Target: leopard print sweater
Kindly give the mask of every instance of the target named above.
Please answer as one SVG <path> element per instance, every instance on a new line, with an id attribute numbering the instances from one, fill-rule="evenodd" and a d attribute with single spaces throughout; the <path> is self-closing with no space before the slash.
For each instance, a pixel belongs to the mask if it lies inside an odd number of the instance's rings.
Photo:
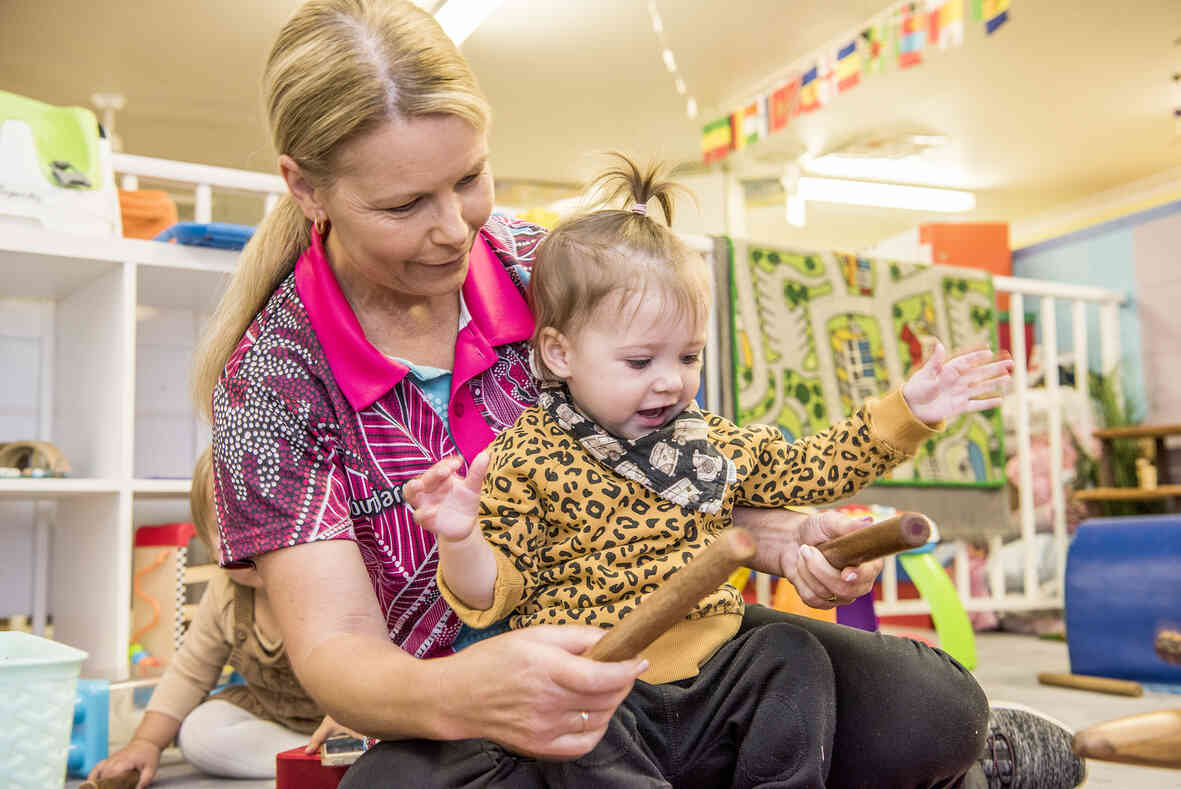
<path id="1" fill-rule="evenodd" d="M 729 487 L 720 512 L 708 514 L 679 506 L 618 475 L 596 461 L 540 407 L 530 408 L 495 440 L 481 498 L 479 523 L 496 556 L 499 569 L 492 606 L 479 612 L 466 606 L 447 588 L 441 567 L 437 583 L 447 600 L 468 625 L 483 628 L 509 615 L 512 628 L 541 624 L 581 624 L 610 628 L 731 524 L 734 506 L 769 507 L 822 504 L 846 497 L 908 458 L 934 430 L 914 419 L 899 391 L 868 402 L 848 419 L 819 434 L 789 443 L 775 427 L 764 425 L 737 426 L 720 416 L 706 413 L 710 439 L 736 465 L 737 481 Z M 695 675 L 699 665 L 736 632 L 744 606 L 738 591 L 728 584 L 703 599 L 687 619 L 664 635 L 644 653 L 652 665 L 641 678 L 654 683 Z"/>

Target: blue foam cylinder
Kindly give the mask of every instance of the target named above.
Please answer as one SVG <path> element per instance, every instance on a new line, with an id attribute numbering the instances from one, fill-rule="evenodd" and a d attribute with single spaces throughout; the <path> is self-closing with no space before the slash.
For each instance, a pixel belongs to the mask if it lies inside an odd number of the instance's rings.
<path id="1" fill-rule="evenodd" d="M 104 680 L 91 680 L 81 679 L 77 681 L 73 724 L 67 758 L 67 772 L 71 777 L 86 777 L 96 764 L 108 756 L 109 700 L 109 683 Z"/>
<path id="2" fill-rule="evenodd" d="M 1069 548 L 1065 581 L 1066 630 L 1072 673 L 1129 679 L 1144 682 L 1181 683 L 1181 667 L 1162 660 L 1154 651 L 1156 629 L 1181 622 L 1181 515 L 1098 518 L 1082 523 Z"/>

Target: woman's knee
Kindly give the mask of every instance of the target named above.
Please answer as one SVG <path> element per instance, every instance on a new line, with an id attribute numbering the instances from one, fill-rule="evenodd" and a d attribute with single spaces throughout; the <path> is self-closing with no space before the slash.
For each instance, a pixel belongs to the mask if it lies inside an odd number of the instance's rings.
<path id="1" fill-rule="evenodd" d="M 337 789 L 369 789 L 387 786 L 412 786 L 418 789 L 463 789 L 468 787 L 501 786 L 511 789 L 533 789 L 542 785 L 533 767 L 536 763 L 531 760 L 516 759 L 486 740 L 471 739 L 456 741 L 409 740 L 381 742 L 368 750 L 346 773 Z"/>

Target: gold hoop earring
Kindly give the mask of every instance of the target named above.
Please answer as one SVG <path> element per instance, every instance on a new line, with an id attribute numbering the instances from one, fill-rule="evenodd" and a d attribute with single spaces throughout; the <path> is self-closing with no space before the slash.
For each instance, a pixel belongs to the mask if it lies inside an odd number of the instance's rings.
<path id="1" fill-rule="evenodd" d="M 316 232 L 319 236 L 323 237 L 325 231 L 327 226 L 326 218 L 320 217 L 313 221 Z"/>

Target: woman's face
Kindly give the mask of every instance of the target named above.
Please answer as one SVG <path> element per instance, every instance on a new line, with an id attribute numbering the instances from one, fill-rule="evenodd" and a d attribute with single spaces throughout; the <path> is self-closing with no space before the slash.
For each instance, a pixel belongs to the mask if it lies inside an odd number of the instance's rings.
<path id="1" fill-rule="evenodd" d="M 338 277 L 344 286 L 376 287 L 413 300 L 456 293 L 466 278 L 469 253 L 477 232 L 489 218 L 493 203 L 493 179 L 488 165 L 486 134 L 455 115 L 435 115 L 390 122 L 348 145 L 341 154 L 340 175 L 330 188 L 317 193 L 331 224 L 326 250 Z"/>

